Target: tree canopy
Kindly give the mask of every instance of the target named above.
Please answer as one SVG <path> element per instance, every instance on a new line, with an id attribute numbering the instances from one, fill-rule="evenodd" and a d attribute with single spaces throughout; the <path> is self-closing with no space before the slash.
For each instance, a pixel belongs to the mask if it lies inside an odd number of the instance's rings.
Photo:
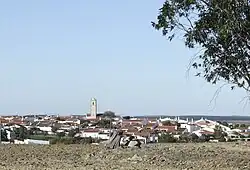
<path id="1" fill-rule="evenodd" d="M 113 125 L 112 124 L 111 120 L 101 119 L 101 120 L 97 122 L 97 126 L 101 127 L 102 128 L 109 128 Z"/>
<path id="2" fill-rule="evenodd" d="M 104 117 L 112 118 L 116 117 L 115 113 L 111 111 L 105 111 L 103 114 Z"/>
<path id="3" fill-rule="evenodd" d="M 197 71 L 197 76 L 203 76 L 207 82 L 215 84 L 219 81 L 225 81 L 226 84 L 231 84 L 231 89 L 238 87 L 242 88 L 249 92 L 250 80 L 250 0 L 166 0 L 159 12 L 156 21 L 152 22 L 152 26 L 157 30 L 161 31 L 163 35 L 168 37 L 170 41 L 178 34 L 184 36 L 185 44 L 188 48 L 198 48 L 200 53 L 196 56 L 191 64 Z"/>

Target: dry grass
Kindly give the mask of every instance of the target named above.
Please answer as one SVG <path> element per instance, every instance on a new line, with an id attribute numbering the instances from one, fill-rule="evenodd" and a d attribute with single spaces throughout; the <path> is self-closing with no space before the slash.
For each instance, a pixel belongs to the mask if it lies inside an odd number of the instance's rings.
<path id="1" fill-rule="evenodd" d="M 149 145 L 145 146 L 141 149 L 122 149 L 108 150 L 99 146 L 81 145 L 52 145 L 48 146 L 16 145 L 4 145 L 0 146 L 1 155 L 0 156 L 0 169 L 8 169 L 13 170 L 17 169 L 22 170 L 46 169 L 75 170 L 79 169 L 83 170 L 100 169 L 105 170 L 117 169 L 121 170 L 124 169 L 150 169 L 154 170 L 156 169 L 163 170 L 172 169 L 170 170 L 179 169 L 210 169 L 208 170 L 217 169 L 215 170 L 223 169 L 227 170 L 250 169 L 250 146 L 232 143 L 215 143 L 211 144 L 205 143 L 193 144 L 165 144 Z"/>

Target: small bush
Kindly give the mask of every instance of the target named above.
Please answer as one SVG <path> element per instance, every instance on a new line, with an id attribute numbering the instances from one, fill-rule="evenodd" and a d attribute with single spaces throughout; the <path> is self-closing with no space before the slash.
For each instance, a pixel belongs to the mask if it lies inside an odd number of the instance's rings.
<path id="1" fill-rule="evenodd" d="M 97 141 L 90 137 L 81 138 L 79 137 L 74 138 L 72 137 L 58 137 L 56 138 L 55 138 L 51 140 L 50 141 L 51 144 L 67 144 L 65 145 L 70 144 L 90 144 L 94 142 L 95 142 Z"/>
<path id="2" fill-rule="evenodd" d="M 177 142 L 177 139 L 173 137 L 174 136 L 168 133 L 164 134 L 160 134 L 162 135 L 158 137 L 160 138 L 158 139 L 159 143 L 173 143 Z"/>
<path id="3" fill-rule="evenodd" d="M 53 135 L 31 135 L 27 138 L 35 140 L 47 140 L 48 141 L 57 137 Z"/>

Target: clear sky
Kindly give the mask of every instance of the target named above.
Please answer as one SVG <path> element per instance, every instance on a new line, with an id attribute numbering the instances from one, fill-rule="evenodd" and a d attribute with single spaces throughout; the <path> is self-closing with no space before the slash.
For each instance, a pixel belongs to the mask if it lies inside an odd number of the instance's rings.
<path id="1" fill-rule="evenodd" d="M 97 97 L 100 112 L 110 109 L 120 114 L 126 115 L 161 114 L 177 115 L 188 114 L 235 115 L 248 115 L 249 106 L 244 109 L 244 104 L 239 102 L 245 94 L 242 90 L 231 91 L 225 88 L 220 94 L 214 109 L 209 104 L 218 86 L 213 86 L 207 83 L 203 79 L 192 76 L 186 77 L 186 72 L 189 61 L 195 52 L 185 48 L 181 38 L 170 43 L 150 26 L 150 22 L 154 20 L 163 1 L 128 0 L 124 1 L 110 0 L 106 1 L 96 0 L 73 0 L 0 0 L 0 110 L 0 114 L 48 113 L 71 114 L 83 114 L 89 111 L 89 102 L 91 97 Z"/>

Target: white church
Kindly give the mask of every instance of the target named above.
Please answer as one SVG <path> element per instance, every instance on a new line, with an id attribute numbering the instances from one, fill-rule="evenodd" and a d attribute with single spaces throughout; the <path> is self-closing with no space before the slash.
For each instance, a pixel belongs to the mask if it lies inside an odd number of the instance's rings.
<path id="1" fill-rule="evenodd" d="M 95 98 L 91 98 L 90 105 L 90 113 L 86 115 L 86 118 L 89 119 L 97 119 L 97 100 Z"/>

